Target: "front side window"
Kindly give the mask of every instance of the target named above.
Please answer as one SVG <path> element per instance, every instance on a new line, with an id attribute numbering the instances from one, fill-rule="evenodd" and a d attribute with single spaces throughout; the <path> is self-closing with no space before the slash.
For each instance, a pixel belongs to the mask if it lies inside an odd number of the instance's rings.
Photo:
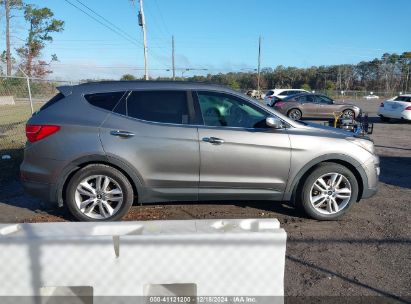
<path id="1" fill-rule="evenodd" d="M 268 115 L 265 111 L 254 106 L 250 103 L 237 97 L 222 93 L 206 92 L 198 92 L 198 99 L 205 126 L 252 128 L 267 128 L 265 120 Z"/>
<path id="2" fill-rule="evenodd" d="M 94 106 L 110 111 L 112 111 L 116 105 L 120 100 L 126 93 L 127 92 L 122 91 L 120 92 L 114 92 L 100 93 L 88 94 L 84 96 L 87 101 Z"/>
<path id="3" fill-rule="evenodd" d="M 154 122 L 180 124 L 187 124 L 189 119 L 187 103 L 187 96 L 185 91 L 132 91 L 125 101 L 125 115 L 135 118 Z"/>

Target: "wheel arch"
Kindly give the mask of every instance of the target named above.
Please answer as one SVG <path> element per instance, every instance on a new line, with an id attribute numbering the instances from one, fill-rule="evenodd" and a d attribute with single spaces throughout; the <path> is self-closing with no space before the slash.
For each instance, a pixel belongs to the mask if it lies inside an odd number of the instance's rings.
<path id="1" fill-rule="evenodd" d="M 284 200 L 290 200 L 293 202 L 296 197 L 297 191 L 302 185 L 302 183 L 309 174 L 320 164 L 325 162 L 336 163 L 344 166 L 350 170 L 354 175 L 357 181 L 359 189 L 358 194 L 356 201 L 360 200 L 363 194 L 364 189 L 368 186 L 368 179 L 365 170 L 362 168 L 361 163 L 349 156 L 341 154 L 330 154 L 321 156 L 312 160 L 308 163 L 300 170 L 289 184 L 287 188 L 286 193 L 284 196 Z"/>
<path id="2" fill-rule="evenodd" d="M 127 161 L 119 159 L 114 157 L 102 155 L 91 155 L 87 156 L 81 157 L 73 161 L 63 169 L 62 173 L 58 179 L 55 185 L 55 192 L 57 203 L 60 207 L 64 205 L 64 200 L 66 188 L 69 181 L 74 174 L 80 169 L 92 164 L 102 164 L 113 167 L 121 172 L 129 181 L 133 188 L 134 196 L 139 199 L 143 190 L 143 181 L 140 175 L 132 167 Z"/>

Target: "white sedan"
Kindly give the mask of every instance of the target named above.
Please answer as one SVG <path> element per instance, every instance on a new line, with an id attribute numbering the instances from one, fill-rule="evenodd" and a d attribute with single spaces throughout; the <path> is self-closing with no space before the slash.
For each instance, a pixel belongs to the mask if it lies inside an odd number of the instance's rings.
<path id="1" fill-rule="evenodd" d="M 368 95 L 363 97 L 368 100 L 373 99 L 379 99 L 380 97 L 376 95 Z"/>
<path id="2" fill-rule="evenodd" d="M 380 106 L 378 111 L 378 115 L 379 115 L 382 121 L 388 121 L 392 118 L 396 119 L 400 119 L 411 120 L 411 94 L 407 94 L 405 95 L 400 95 L 392 99 L 384 101 Z"/>

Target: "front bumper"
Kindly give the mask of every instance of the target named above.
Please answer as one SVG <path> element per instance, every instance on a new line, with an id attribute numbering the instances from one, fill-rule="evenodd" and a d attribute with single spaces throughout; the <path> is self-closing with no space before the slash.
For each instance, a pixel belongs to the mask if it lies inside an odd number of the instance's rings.
<path id="1" fill-rule="evenodd" d="M 380 172 L 380 168 L 379 163 L 380 163 L 379 158 L 377 155 L 373 155 L 372 157 L 365 162 L 362 166 L 365 172 L 367 181 L 363 184 L 363 190 L 361 198 L 365 198 L 363 199 L 369 198 L 373 196 L 377 193 L 378 189 L 378 184 Z"/>

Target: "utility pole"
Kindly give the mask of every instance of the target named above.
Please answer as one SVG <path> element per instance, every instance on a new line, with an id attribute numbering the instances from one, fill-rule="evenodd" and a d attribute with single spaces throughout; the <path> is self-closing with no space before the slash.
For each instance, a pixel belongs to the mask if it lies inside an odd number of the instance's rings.
<path id="1" fill-rule="evenodd" d="M 175 79 L 175 49 L 174 34 L 172 37 L 172 64 L 173 78 L 173 82 Z"/>
<path id="2" fill-rule="evenodd" d="M 261 34 L 259 37 L 258 58 L 258 62 L 257 75 L 257 90 L 259 94 L 260 92 L 260 72 L 261 56 Z"/>
<path id="3" fill-rule="evenodd" d="M 7 76 L 11 76 L 12 68 L 11 60 L 10 41 L 10 0 L 5 0 L 5 7 L 6 27 L 6 74 Z"/>
<path id="4" fill-rule="evenodd" d="M 143 0 L 139 0 L 140 9 L 139 14 L 139 24 L 142 28 L 143 33 L 144 53 L 144 68 L 145 72 L 144 79 L 147 80 L 148 80 L 148 69 L 147 50 L 147 38 L 146 33 L 145 20 L 143 4 Z"/>

